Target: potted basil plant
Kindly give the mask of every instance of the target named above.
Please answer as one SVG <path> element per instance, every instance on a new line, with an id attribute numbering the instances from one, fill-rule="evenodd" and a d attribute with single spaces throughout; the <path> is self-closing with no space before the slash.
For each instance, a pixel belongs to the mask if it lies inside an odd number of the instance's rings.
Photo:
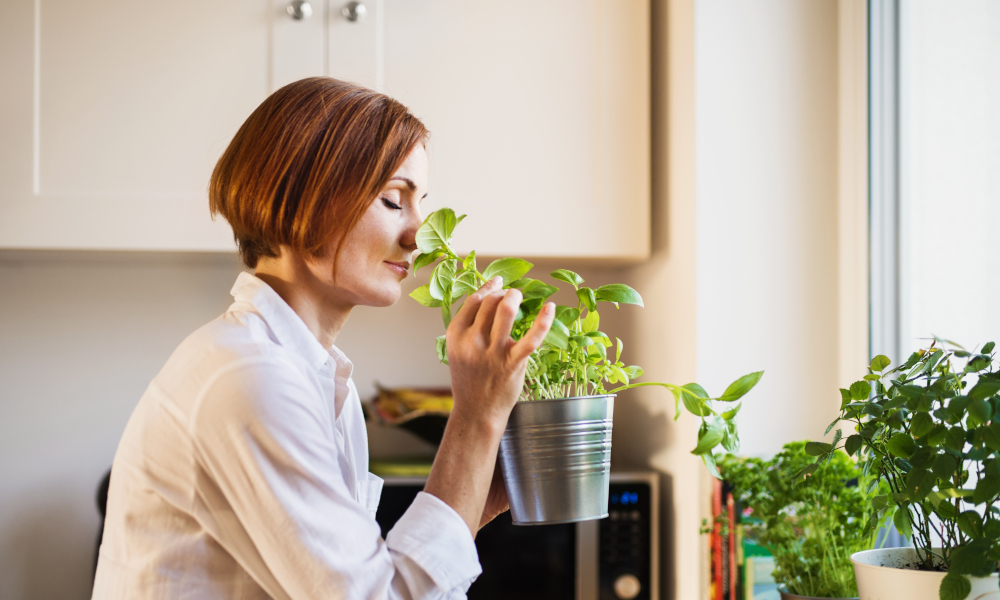
<path id="1" fill-rule="evenodd" d="M 557 306 L 552 328 L 540 347 L 529 357 L 521 399 L 511 413 L 500 447 L 500 463 L 515 525 L 580 521 L 607 516 L 614 397 L 619 392 L 639 386 L 660 385 L 673 393 L 678 412 L 681 404 L 701 420 L 697 447 L 691 452 L 700 456 L 713 475 L 718 477 L 712 450 L 720 445 L 731 452 L 737 450 L 739 441 L 735 418 L 740 406 L 738 402 L 759 380 L 763 372 L 750 373 L 731 384 L 722 396 L 713 399 L 699 384 L 676 385 L 657 382 L 633 383 L 644 373 L 640 367 L 622 362 L 623 342 L 601 332 L 599 306 L 644 305 L 638 292 L 623 283 L 590 288 L 578 274 L 563 268 L 549 273 L 552 279 L 572 286 L 577 303 Z M 500 258 L 479 272 L 474 251 L 462 258 L 453 251 L 452 240 L 456 226 L 464 219 L 446 207 L 430 214 L 415 235 L 420 253 L 414 261 L 414 272 L 435 263 L 430 282 L 409 294 L 424 306 L 440 308 L 445 327 L 449 324 L 454 306 L 493 277 L 501 276 L 504 289 L 517 288 L 523 295 L 511 335 L 517 340 L 527 332 L 545 301 L 559 290 L 556 286 L 527 276 L 534 265 L 520 258 Z M 446 340 L 442 334 L 436 342 L 438 358 L 447 365 Z"/>
<path id="2" fill-rule="evenodd" d="M 798 475 L 815 460 L 806 450 L 807 442 L 791 442 L 769 460 L 726 455 L 718 463 L 721 474 L 731 485 L 744 510 L 750 509 L 750 518 L 743 523 L 743 535 L 766 549 L 774 556 L 775 568 L 773 576 L 783 600 L 858 598 L 858 592 L 850 556 L 857 552 L 870 549 L 875 545 L 877 530 L 866 527 L 866 519 L 855 516 L 873 512 L 869 501 L 879 493 L 879 487 L 870 488 L 860 465 L 841 451 L 833 452 L 821 466 L 806 475 Z"/>
<path id="3" fill-rule="evenodd" d="M 884 484 L 886 491 L 870 500 L 875 513 L 869 517 L 867 528 L 875 528 L 879 516 L 890 517 L 900 533 L 911 538 L 915 547 L 872 550 L 852 555 L 861 598 L 905 598 L 916 600 L 1000 599 L 997 565 L 1000 560 L 1000 424 L 1000 372 L 996 367 L 992 341 L 974 352 L 937 337 L 929 347 L 913 353 L 903 365 L 890 369 L 890 360 L 881 354 L 870 361 L 869 374 L 842 391 L 841 413 L 827 431 L 843 420 L 852 423 L 854 432 L 842 441 L 846 453 L 863 457 L 865 474 L 873 477 L 871 485 Z M 810 470 L 828 460 L 842 438 L 838 428 L 833 444 L 811 443 L 809 449 L 819 457 Z"/>

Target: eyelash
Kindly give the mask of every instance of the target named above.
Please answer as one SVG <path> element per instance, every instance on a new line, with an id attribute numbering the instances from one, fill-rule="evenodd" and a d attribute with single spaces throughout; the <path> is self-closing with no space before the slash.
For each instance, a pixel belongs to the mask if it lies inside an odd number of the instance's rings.
<path id="1" fill-rule="evenodd" d="M 402 210 L 402 206 L 394 203 L 386 198 L 381 198 L 385 206 L 393 210 Z"/>

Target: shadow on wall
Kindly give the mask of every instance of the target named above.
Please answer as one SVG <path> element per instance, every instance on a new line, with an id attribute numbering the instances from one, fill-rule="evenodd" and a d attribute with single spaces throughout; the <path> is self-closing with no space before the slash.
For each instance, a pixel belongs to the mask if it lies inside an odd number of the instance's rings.
<path id="1" fill-rule="evenodd" d="M 57 486 L 42 488 L 6 506 L 8 529 L 0 535 L 0 552 L 8 562 L 0 598 L 23 600 L 73 600 L 90 598 L 94 548 L 97 532 L 97 509 L 93 502 L 85 506 L 75 501 L 76 491 Z"/>

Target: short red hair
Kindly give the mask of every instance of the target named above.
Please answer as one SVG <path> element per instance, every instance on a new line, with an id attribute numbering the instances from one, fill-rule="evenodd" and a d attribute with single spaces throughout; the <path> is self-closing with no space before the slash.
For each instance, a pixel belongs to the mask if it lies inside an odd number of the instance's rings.
<path id="1" fill-rule="evenodd" d="M 341 242 L 361 218 L 372 201 L 417 144 L 426 141 L 428 129 L 400 103 L 387 96 L 358 85 L 326 77 L 312 77 L 286 85 L 267 98 L 243 124 L 219 160 L 212 174 L 209 190 L 209 202 L 212 216 L 221 215 L 231 224 L 239 252 L 246 267 L 255 268 L 261 256 L 276 257 L 282 244 L 302 253 L 317 254 L 332 236 L 342 232 Z"/>

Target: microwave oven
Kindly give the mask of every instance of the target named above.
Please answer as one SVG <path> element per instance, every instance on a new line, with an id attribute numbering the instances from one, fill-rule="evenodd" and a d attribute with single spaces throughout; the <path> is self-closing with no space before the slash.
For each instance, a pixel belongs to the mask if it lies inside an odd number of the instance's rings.
<path id="1" fill-rule="evenodd" d="M 565 524 L 527 526 L 513 526 L 509 510 L 477 533 L 476 544 L 483 572 L 468 591 L 469 600 L 659 600 L 659 513 L 659 478 L 655 472 L 615 472 L 610 475 L 609 516 L 602 519 Z M 406 510 L 425 483 L 425 478 L 386 477 L 376 517 L 384 537 Z"/>

